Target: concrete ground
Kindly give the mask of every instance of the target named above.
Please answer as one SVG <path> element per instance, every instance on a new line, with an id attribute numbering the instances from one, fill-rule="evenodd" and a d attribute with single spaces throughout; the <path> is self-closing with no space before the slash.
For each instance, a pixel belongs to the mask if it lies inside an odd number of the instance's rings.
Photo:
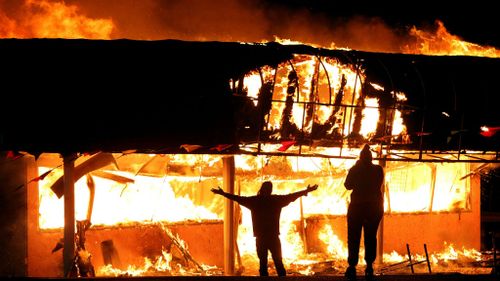
<path id="1" fill-rule="evenodd" d="M 281 280 L 285 279 L 289 281 L 342 281 L 346 279 L 340 275 L 335 275 L 329 276 L 325 275 L 323 276 L 292 276 L 282 277 L 272 276 L 268 277 L 250 276 L 166 276 L 144 277 L 109 277 L 83 278 L 86 280 L 109 281 L 193 281 L 198 281 L 202 280 L 207 281 L 216 281 L 220 280 L 225 281 L 240 281 Z M 487 274 L 478 275 L 452 274 L 419 274 L 397 275 L 382 275 L 376 276 L 376 281 L 500 281 L 500 275 L 493 275 Z M 22 280 L 32 280 L 36 281 L 53 280 L 68 280 L 64 278 L 22 278 Z M 357 280 L 361 281 L 364 280 L 364 276 L 358 276 Z M 18 278 L 9 278 L 9 280 L 15 280 Z"/>

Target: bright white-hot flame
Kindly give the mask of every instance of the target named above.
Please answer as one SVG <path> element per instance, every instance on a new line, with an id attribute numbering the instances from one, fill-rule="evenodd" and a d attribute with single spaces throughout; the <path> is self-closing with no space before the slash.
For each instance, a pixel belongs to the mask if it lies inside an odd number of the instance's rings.
<path id="1" fill-rule="evenodd" d="M 121 174 L 135 179 L 135 183 L 121 184 L 98 177 L 93 177 L 96 186 L 93 209 L 92 224 L 97 225 L 113 225 L 119 222 L 126 223 L 165 221 L 173 222 L 187 220 L 217 219 L 218 215 L 201 206 L 194 205 L 192 200 L 186 196 L 179 196 L 174 193 L 172 185 L 181 186 L 200 181 L 200 177 L 169 177 L 161 179 L 139 175 L 135 176 L 125 173 Z M 63 227 L 64 223 L 63 200 L 58 198 L 50 189 L 51 179 L 56 176 L 61 175 L 63 171 L 53 171 L 53 176 L 47 178 L 40 182 L 40 214 L 40 228 L 56 228 Z M 75 214 L 77 221 L 86 219 L 89 197 L 89 191 L 84 177 L 75 183 L 75 197 L 80 199 L 75 202 Z M 40 174 L 48 170 L 45 168 L 40 168 Z M 213 186 L 219 185 L 214 181 Z"/>
<path id="2" fill-rule="evenodd" d="M 401 262 L 405 260 L 407 260 L 408 259 L 404 257 L 395 251 L 392 251 L 392 252 L 388 254 L 386 253 L 383 254 L 383 259 L 385 263 L 387 263 L 392 264 Z"/>
<path id="3" fill-rule="evenodd" d="M 294 172 L 319 172 L 322 168 L 320 161 L 320 159 L 314 158 L 294 157 L 295 159 L 291 158 L 290 161 L 292 162 L 296 162 L 291 165 L 291 166 Z"/>
<path id="4" fill-rule="evenodd" d="M 408 142 L 407 129 L 405 124 L 404 123 L 403 115 L 401 111 L 399 109 L 395 109 L 393 119 L 392 130 L 391 135 L 395 137 L 400 136 L 404 137 L 402 138 L 403 143 L 404 143 Z M 407 99 L 406 95 L 402 92 L 391 92 L 396 98 L 396 102 L 401 103 L 407 101 Z"/>
<path id="5" fill-rule="evenodd" d="M 268 129 L 277 129 L 281 127 L 282 115 L 287 97 L 287 92 L 289 85 L 289 81 L 288 77 L 291 72 L 296 71 L 298 78 L 298 84 L 293 93 L 293 105 L 291 122 L 300 130 L 304 129 L 308 131 L 311 125 L 310 120 L 306 123 L 304 119 L 307 115 L 304 103 L 313 103 L 317 105 L 314 108 L 314 117 L 317 122 L 322 123 L 326 121 L 333 110 L 332 104 L 341 84 L 342 76 L 345 76 L 346 82 L 341 103 L 343 105 L 351 105 L 358 100 L 361 90 L 361 83 L 365 76 L 361 69 L 355 70 L 349 65 L 344 65 L 335 60 L 328 58 L 321 58 L 321 63 L 315 56 L 297 55 L 292 61 L 279 65 L 273 97 L 274 102 L 269 117 Z M 352 120 L 352 111 L 343 109 L 342 111 L 346 118 L 345 131 L 349 132 L 349 125 Z M 269 73 L 273 69 L 267 68 L 262 71 L 265 77 L 275 77 Z M 308 126 L 303 129 L 303 123 Z M 315 88 L 310 87 L 315 83 Z"/>
<path id="6" fill-rule="evenodd" d="M 397 110 L 395 110 L 394 115 L 394 120 L 392 128 L 392 136 L 396 136 L 401 134 L 402 133 L 406 133 L 406 127 L 404 124 L 404 120 L 403 120 L 401 111 Z"/>
<path id="7" fill-rule="evenodd" d="M 375 89 L 380 91 L 384 91 L 385 89 L 384 87 L 378 84 L 371 82 L 370 85 Z"/>
<path id="8" fill-rule="evenodd" d="M 290 39 L 282 38 L 280 38 L 276 36 L 274 36 L 274 41 L 283 45 L 300 45 L 305 43 L 298 41 L 294 41 Z"/>
<path id="9" fill-rule="evenodd" d="M 253 73 L 246 75 L 244 79 L 244 84 L 247 89 L 247 93 L 248 97 L 252 99 L 255 106 L 257 105 L 258 101 L 259 91 L 262 86 L 262 80 L 258 72 L 253 72 Z"/>
<path id="10" fill-rule="evenodd" d="M 327 224 L 320 230 L 318 234 L 318 238 L 327 246 L 327 253 L 333 257 L 339 259 L 347 259 L 348 254 L 348 250 L 344 242 L 339 239 L 337 235 L 334 234 L 333 230 L 331 225 Z"/>
<path id="11" fill-rule="evenodd" d="M 461 175 L 468 174 L 468 166 L 466 163 L 444 164 L 428 165 L 422 164 L 414 165 L 403 168 L 394 168 L 388 167 L 386 174 L 386 183 L 389 189 L 388 198 L 385 202 L 386 206 L 386 210 L 390 207 L 391 211 L 396 212 L 413 212 L 440 211 L 452 211 L 466 208 L 466 199 L 470 191 L 470 184 L 467 180 L 460 180 Z M 432 185 L 433 169 L 435 169 L 435 179 L 434 188 Z M 420 200 L 415 200 L 415 198 L 420 198 Z"/>
<path id="12" fill-rule="evenodd" d="M 365 107 L 362 112 L 363 118 L 362 120 L 360 134 L 368 138 L 371 134 L 375 133 L 380 115 L 378 107 L 378 99 L 374 98 L 367 98 L 365 101 Z"/>
<path id="13" fill-rule="evenodd" d="M 307 44 L 307 45 L 319 48 L 323 47 L 322 46 L 314 43 L 308 43 L 300 41 L 296 41 L 291 39 L 281 38 L 275 35 L 274 36 L 274 41 L 283 45 L 302 45 Z M 333 49 L 334 48 L 334 44 L 332 43 L 330 47 L 331 48 Z M 268 41 L 264 42 L 262 43 L 268 43 L 266 42 Z"/>
<path id="14" fill-rule="evenodd" d="M 407 99 L 406 95 L 402 92 L 397 92 L 395 93 L 396 99 L 399 103 L 400 102 L 406 101 Z M 393 93 L 394 95 L 394 92 L 390 92 Z"/>

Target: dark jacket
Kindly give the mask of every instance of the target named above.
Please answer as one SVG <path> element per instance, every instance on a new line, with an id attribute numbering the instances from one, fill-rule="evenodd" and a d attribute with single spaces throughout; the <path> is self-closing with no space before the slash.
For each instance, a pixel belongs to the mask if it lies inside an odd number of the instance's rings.
<path id="1" fill-rule="evenodd" d="M 305 195 L 309 192 L 306 190 L 305 190 L 285 195 L 260 195 L 245 197 L 226 193 L 222 194 L 227 198 L 237 202 L 251 211 L 254 236 L 257 237 L 270 237 L 279 235 L 279 225 L 281 209 L 297 199 L 301 196 Z"/>
<path id="2" fill-rule="evenodd" d="M 360 203 L 383 203 L 382 185 L 384 181 L 384 174 L 383 169 L 380 165 L 376 165 L 368 161 L 358 160 L 354 166 L 349 171 L 345 181 L 344 186 L 349 190 L 354 190 L 351 194 L 351 203 L 355 204 Z"/>

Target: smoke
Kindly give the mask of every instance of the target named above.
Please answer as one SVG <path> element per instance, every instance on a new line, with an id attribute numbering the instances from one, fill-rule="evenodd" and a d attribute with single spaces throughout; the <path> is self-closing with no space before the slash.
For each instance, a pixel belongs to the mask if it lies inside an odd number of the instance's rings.
<path id="1" fill-rule="evenodd" d="M 263 0 L 217 0 L 213 1 L 199 0 L 144 0 L 140 1 L 128 0 L 67 0 L 67 3 L 77 4 L 88 16 L 102 18 L 112 18 L 116 26 L 116 30 L 113 34 L 113 38 L 124 38 L 146 40 L 172 39 L 206 41 L 230 41 L 253 42 L 274 41 L 275 37 L 328 47 L 332 46 L 349 48 L 370 51 L 384 51 L 397 52 L 404 43 L 405 38 L 399 32 L 388 26 L 379 18 L 364 18 L 360 17 L 339 19 L 331 18 L 326 14 L 313 13 L 306 9 L 302 9 L 280 5 L 273 5 Z"/>
<path id="2" fill-rule="evenodd" d="M 254 1 L 232 0 L 218 0 L 214 1 L 198 0 L 172 0 L 168 1 L 156 0 L 143 0 L 139 1 L 129 0 L 68 0 L 67 3 L 77 4 L 89 17 L 99 17 L 112 18 L 116 26 L 113 36 L 115 38 L 125 38 L 143 40 L 152 40 L 171 39 L 209 41 L 258 41 L 272 37 L 268 34 L 268 21 L 262 9 L 258 7 L 259 0 Z"/>
<path id="3" fill-rule="evenodd" d="M 59 0 L 46 0 L 77 7 L 82 16 L 98 20 L 113 20 L 113 29 L 110 35 L 112 39 L 124 38 L 142 40 L 180 39 L 178 40 L 261 42 L 274 41 L 276 37 L 326 47 L 334 46 L 368 51 L 399 52 L 407 39 L 398 31 L 384 23 L 383 19 L 362 17 L 344 18 L 334 18 L 326 13 L 319 13 L 295 6 L 276 5 L 267 0 L 171 0 L 167 1 L 159 0 L 67 0 L 63 2 Z M 26 15 L 23 11 L 23 1 L 11 0 L 0 0 L 0 31 L 0 36 L 7 37 L 9 30 L 16 28 Z"/>
<path id="4" fill-rule="evenodd" d="M 13 18 L 17 17 L 18 11 L 22 10 L 19 5 L 23 3 L 19 1 L 5 0 L 0 0 L 0 38 L 7 38 L 14 37 L 18 29 L 16 22 Z"/>

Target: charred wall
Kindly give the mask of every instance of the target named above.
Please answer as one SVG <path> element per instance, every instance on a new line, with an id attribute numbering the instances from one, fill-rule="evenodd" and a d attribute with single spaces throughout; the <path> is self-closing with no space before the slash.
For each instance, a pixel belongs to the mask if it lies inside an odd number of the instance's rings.
<path id="1" fill-rule="evenodd" d="M 0 266 L 0 276 L 6 276 L 19 277 L 26 276 L 27 270 L 26 260 L 28 243 L 27 242 L 28 225 L 27 212 L 27 178 L 26 176 L 30 165 L 34 165 L 33 159 L 25 158 L 21 158 L 15 159 L 6 157 L 6 153 L 0 153 L 0 205 L 2 209 L 0 213 L 0 249 L 2 250 Z"/>

